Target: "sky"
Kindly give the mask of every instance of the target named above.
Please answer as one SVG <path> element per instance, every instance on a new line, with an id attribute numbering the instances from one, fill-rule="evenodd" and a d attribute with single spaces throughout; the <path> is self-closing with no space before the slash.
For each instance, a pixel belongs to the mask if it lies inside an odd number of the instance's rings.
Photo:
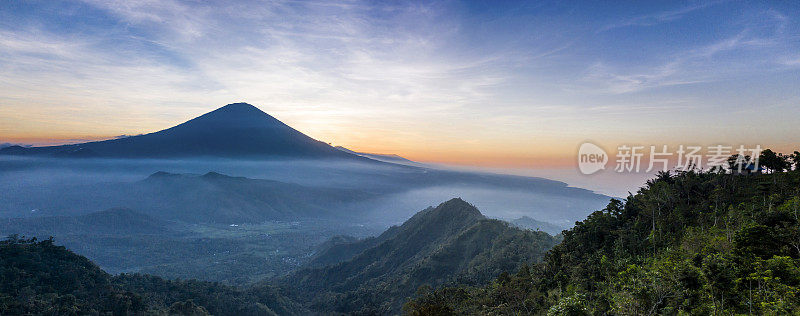
<path id="1" fill-rule="evenodd" d="M 578 146 L 587 140 L 612 150 L 621 144 L 669 145 L 756 144 L 788 151 L 800 148 L 800 3 L 793 1 L 664 1 L 642 2 L 598 1 L 479 2 L 423 1 L 98 1 L 40 1 L 0 0 L 0 143 L 56 144 L 140 134 L 165 129 L 229 103 L 248 102 L 315 139 L 365 152 L 394 153 L 417 161 L 498 168 L 572 168 Z"/>

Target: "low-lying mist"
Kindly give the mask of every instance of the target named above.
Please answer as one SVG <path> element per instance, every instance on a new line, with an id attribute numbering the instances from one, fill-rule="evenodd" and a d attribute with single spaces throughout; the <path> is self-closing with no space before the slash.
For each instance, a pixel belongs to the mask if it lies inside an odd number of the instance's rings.
<path id="1" fill-rule="evenodd" d="M 605 205 L 607 198 L 588 191 L 569 187 L 562 183 L 543 179 L 432 169 L 377 162 L 362 162 L 331 160 L 291 160 L 281 159 L 260 161 L 220 159 L 159 160 L 153 159 L 68 159 L 9 157 L 0 157 L 0 217 L 21 217 L 86 214 L 114 207 L 132 208 L 136 211 L 148 212 L 135 207 L 149 207 L 147 203 L 135 203 L 131 200 L 154 198 L 143 191 L 119 189 L 126 185 L 141 183 L 156 172 L 201 175 L 213 172 L 228 176 L 270 180 L 315 190 L 328 189 L 349 190 L 345 199 L 338 193 L 336 202 L 327 203 L 324 198 L 314 205 L 318 208 L 326 208 L 319 215 L 346 218 L 353 215 L 365 221 L 400 222 L 422 209 L 454 197 L 460 197 L 474 204 L 487 216 L 508 219 L 526 216 L 566 226 Z M 233 200 L 264 196 L 265 192 L 255 192 L 250 196 L 241 196 L 232 191 L 226 199 Z M 185 206 L 173 203 L 172 208 L 196 208 L 187 197 Z M 299 217 L 314 217 L 313 210 L 298 210 Z M 274 191 L 283 184 L 273 183 L 264 191 Z M 177 192 L 194 188 L 187 186 L 172 188 Z M 213 207 L 245 207 L 221 204 Z M 175 182 L 174 186 L 184 186 L 184 182 Z M 240 184 L 252 189 L 253 184 Z M 179 214 L 186 210 L 171 210 Z M 157 191 L 170 191 L 162 187 Z M 256 217 L 260 221 L 266 217 Z"/>
<path id="2" fill-rule="evenodd" d="M 338 235 L 361 237 L 378 235 L 390 226 L 400 224 L 419 211 L 458 196 L 475 205 L 485 216 L 510 220 L 524 216 L 566 227 L 607 204 L 607 197 L 546 179 L 436 169 L 371 161 L 311 160 L 269 160 L 189 159 L 179 160 L 26 158 L 0 155 L 0 236 L 15 234 L 45 238 L 53 235 L 58 242 L 89 258 L 111 272 L 144 272 L 171 278 L 197 278 L 234 284 L 242 284 L 282 275 L 301 267 L 324 241 Z"/>

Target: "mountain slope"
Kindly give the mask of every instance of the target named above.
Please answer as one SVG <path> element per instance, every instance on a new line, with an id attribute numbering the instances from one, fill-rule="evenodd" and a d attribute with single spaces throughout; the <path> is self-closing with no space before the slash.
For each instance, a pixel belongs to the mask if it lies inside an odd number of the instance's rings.
<path id="1" fill-rule="evenodd" d="M 116 208 L 77 216 L 48 216 L 28 218 L 18 218 L 0 219 L 0 236 L 15 234 L 31 236 L 62 236 L 74 234 L 103 235 L 157 234 L 166 234 L 170 232 L 165 223 L 149 216 L 129 209 Z"/>
<path id="2" fill-rule="evenodd" d="M 306 217 L 324 218 L 334 216 L 340 217 L 357 216 L 356 212 L 344 207 L 350 203 L 370 199 L 375 195 L 361 190 L 313 187 L 278 181 L 229 176 L 214 172 L 203 174 L 175 174 L 161 171 L 135 182 L 114 182 L 64 187 L 57 192 L 57 198 L 45 199 L 35 199 L 35 194 L 24 197 L 31 199 L 30 208 L 41 209 L 37 213 L 72 215 L 84 214 L 88 211 L 124 207 L 160 220 L 174 220 L 191 223 L 258 223 L 269 220 L 293 220 Z"/>
<path id="3" fill-rule="evenodd" d="M 37 241 L 12 238 L 0 241 L 0 314 L 5 315 L 45 314 L 50 315 L 90 314 L 139 315 L 175 315 L 179 314 L 204 315 L 209 313 L 219 315 L 303 315 L 308 313 L 302 307 L 284 297 L 274 289 L 267 286 L 247 290 L 221 285 L 217 283 L 194 281 L 170 281 L 147 275 L 122 275 L 114 277 L 102 270 L 86 258 L 73 253 L 61 246 L 54 245 L 52 240 Z"/>
<path id="4" fill-rule="evenodd" d="M 511 224 L 524 229 L 538 230 L 543 231 L 554 236 L 560 234 L 565 228 L 551 223 L 537 220 L 527 216 L 524 216 L 510 221 Z"/>
<path id="5" fill-rule="evenodd" d="M 45 155 L 71 157 L 104 157 L 149 158 L 211 157 L 242 158 L 289 157 L 359 159 L 359 157 L 338 150 L 322 142 L 313 139 L 290 127 L 246 102 L 230 104 L 171 128 L 148 134 L 110 140 L 70 145 L 41 147 L 27 147 L 14 146 L 0 149 L 0 153 L 18 155 Z"/>
<path id="6" fill-rule="evenodd" d="M 322 244 L 316 247 L 315 254 L 304 266 L 310 268 L 318 268 L 350 260 L 355 256 L 367 249 L 373 247 L 379 243 L 380 239 L 375 237 L 371 237 L 364 239 L 360 239 L 350 236 L 334 236 Z"/>
<path id="7" fill-rule="evenodd" d="M 796 315 L 800 307 L 800 176 L 799 169 L 789 171 L 745 176 L 712 172 L 695 172 L 661 173 L 624 201 L 612 200 L 604 210 L 595 212 L 565 232 L 563 241 L 548 252 L 544 262 L 511 276 L 505 276 L 484 287 L 462 286 L 443 288 L 410 301 L 407 309 L 411 315 L 420 315 L 432 310 L 445 310 L 455 314 L 493 314 L 504 315 L 527 314 L 570 315 L 681 315 Z M 521 301 L 518 297 L 536 298 Z"/>
<path id="8" fill-rule="evenodd" d="M 293 289 L 298 297 L 317 297 L 311 304 L 318 312 L 365 313 L 398 313 L 406 297 L 411 296 L 421 284 L 438 285 L 457 279 L 480 283 L 506 270 L 513 270 L 523 262 L 539 260 L 542 254 L 554 244 L 553 238 L 544 233 L 519 230 L 499 221 L 486 219 L 475 207 L 460 199 L 453 199 L 433 208 L 429 208 L 418 213 L 399 227 L 393 227 L 373 241 L 369 239 L 361 242 L 375 244 L 346 261 L 321 268 L 304 269 L 284 279 L 285 283 Z"/>
<path id="9" fill-rule="evenodd" d="M 368 153 L 356 152 L 341 146 L 337 146 L 333 148 L 335 148 L 341 151 L 355 155 L 366 157 L 374 160 L 392 163 L 404 165 L 418 166 L 423 165 L 395 154 L 382 154 Z"/>
<path id="10" fill-rule="evenodd" d="M 337 215 L 337 208 L 351 202 L 369 198 L 371 195 L 362 191 L 342 189 L 317 188 L 276 181 L 229 176 L 210 171 L 204 175 L 176 174 L 158 172 L 126 189 L 129 195 L 126 204 L 130 204 L 155 216 L 188 222 L 239 223 L 256 223 L 268 220 L 287 220 L 308 217 L 320 218 Z M 142 199 L 130 197 L 147 197 Z M 349 214 L 338 214 L 344 216 Z"/>

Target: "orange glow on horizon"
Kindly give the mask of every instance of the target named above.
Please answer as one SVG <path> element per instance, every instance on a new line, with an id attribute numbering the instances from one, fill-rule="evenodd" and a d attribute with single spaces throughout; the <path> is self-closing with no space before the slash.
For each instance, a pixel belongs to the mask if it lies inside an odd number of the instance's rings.
<path id="1" fill-rule="evenodd" d="M 24 145 L 41 146 L 48 146 L 72 144 L 97 141 L 107 140 L 115 138 L 117 136 L 107 136 L 85 135 L 73 135 L 75 136 L 57 137 L 36 136 L 6 137 L 0 138 L 0 143 L 8 143 Z"/>
<path id="2" fill-rule="evenodd" d="M 477 148 L 464 148 L 460 150 L 429 150 L 414 147 L 413 144 L 404 144 L 405 149 L 397 150 L 381 150 L 379 146 L 363 145 L 342 146 L 354 151 L 377 154 L 393 154 L 416 162 L 462 166 L 491 167 L 536 168 L 547 168 L 570 167 L 574 165 L 573 157 L 556 151 L 547 154 L 543 153 L 529 153 L 521 152 L 507 153 L 482 151 Z M 61 137 L 42 137 L 38 136 L 18 137 L 6 137 L 0 138 L 0 143 L 7 143 L 38 146 L 52 146 L 106 140 L 115 138 L 115 136 L 75 135 Z"/>
<path id="3" fill-rule="evenodd" d="M 575 163 L 574 156 L 571 151 L 564 152 L 556 149 L 551 149 L 545 152 L 526 152 L 522 151 L 500 152 L 477 148 L 470 148 L 435 150 L 423 148 L 408 147 L 398 150 L 384 150 L 370 146 L 360 146 L 356 145 L 350 146 L 344 145 L 342 146 L 357 152 L 376 154 L 393 154 L 416 162 L 464 166 L 511 168 L 556 168 L 573 167 Z"/>
<path id="4" fill-rule="evenodd" d="M 407 140 L 403 141 L 385 142 L 381 136 L 378 140 L 369 137 L 361 137 L 359 143 L 345 144 L 332 143 L 357 152 L 376 154 L 397 155 L 416 162 L 424 163 L 471 167 L 536 169 L 565 168 L 571 168 L 576 167 L 576 148 L 564 142 L 560 143 L 534 146 L 525 146 L 497 143 L 451 144 L 443 141 L 416 143 Z M 101 136 L 85 135 L 66 135 L 61 137 L 33 136 L 13 136 L 0 138 L 0 143 L 7 143 L 38 146 L 48 146 L 70 144 L 113 139 L 119 136 Z M 790 153 L 799 148 L 798 144 L 779 144 L 772 146 L 762 144 L 763 149 L 771 148 L 777 152 Z M 609 164 L 614 165 L 615 148 L 604 146 L 609 156 Z M 672 148 L 676 148 L 677 144 L 668 144 Z"/>

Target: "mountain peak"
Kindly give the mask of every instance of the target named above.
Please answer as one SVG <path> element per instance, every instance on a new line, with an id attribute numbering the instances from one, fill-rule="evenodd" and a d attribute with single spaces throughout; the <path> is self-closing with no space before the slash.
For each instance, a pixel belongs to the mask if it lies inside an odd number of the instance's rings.
<path id="1" fill-rule="evenodd" d="M 224 106 L 219 109 L 226 108 L 256 108 L 256 107 L 248 103 L 244 102 L 238 102 L 234 103 L 231 103 Z"/>
<path id="2" fill-rule="evenodd" d="M 442 234 L 446 235 L 455 231 L 458 231 L 486 218 L 477 208 L 460 198 L 454 198 L 439 205 L 435 208 L 431 207 L 416 214 L 402 225 L 401 228 L 422 231 L 429 231 L 434 230 Z"/>
<path id="3" fill-rule="evenodd" d="M 229 104 L 173 127 L 152 133 L 110 140 L 70 145 L 31 148 L 13 147 L 0 149 L 1 154 L 23 155 L 27 154 L 78 157 L 166 158 L 189 157 L 213 157 L 257 159 L 274 157 L 362 159 L 362 157 L 340 151 L 323 142 L 318 141 L 296 130 L 252 105 L 244 102 Z"/>
<path id="4" fill-rule="evenodd" d="M 169 177 L 178 176 L 178 174 L 171 173 L 164 171 L 157 171 L 149 176 L 148 178 L 164 178 Z"/>
<path id="5" fill-rule="evenodd" d="M 457 197 L 442 203 L 431 211 L 435 212 L 446 213 L 454 216 L 465 217 L 482 218 L 484 217 L 478 209 L 473 205 L 467 202 L 459 197 Z"/>
<path id="6" fill-rule="evenodd" d="M 217 112 L 228 113 L 235 113 L 246 114 L 250 113 L 255 114 L 267 114 L 255 106 L 248 103 L 241 102 L 239 103 L 234 103 L 228 104 L 217 109 L 209 113 L 209 114 Z"/>
<path id="7" fill-rule="evenodd" d="M 228 180 L 226 179 L 235 180 L 233 179 L 244 180 L 248 178 L 243 177 L 232 176 L 212 171 L 211 171 L 201 176 L 202 179 L 211 180 L 221 180 L 223 179 Z"/>
<path id="8" fill-rule="evenodd" d="M 447 206 L 452 207 L 456 206 L 463 207 L 468 207 L 475 208 L 475 207 L 461 198 L 460 197 L 456 197 L 442 203 L 438 206 Z"/>
<path id="9" fill-rule="evenodd" d="M 186 175 L 176 173 L 172 173 L 164 171 L 158 171 L 150 175 L 145 179 L 143 181 L 149 182 L 172 181 L 183 177 Z"/>
<path id="10" fill-rule="evenodd" d="M 230 177 L 226 175 L 224 175 L 214 171 L 210 171 L 203 175 L 202 177 L 207 178 L 213 178 L 226 177 Z"/>
<path id="11" fill-rule="evenodd" d="M 252 128 L 273 128 L 288 129 L 296 132 L 288 126 L 253 105 L 246 103 L 231 103 L 204 114 L 177 126 L 187 128 L 187 127 L 226 128 L 226 129 L 239 127 Z"/>

